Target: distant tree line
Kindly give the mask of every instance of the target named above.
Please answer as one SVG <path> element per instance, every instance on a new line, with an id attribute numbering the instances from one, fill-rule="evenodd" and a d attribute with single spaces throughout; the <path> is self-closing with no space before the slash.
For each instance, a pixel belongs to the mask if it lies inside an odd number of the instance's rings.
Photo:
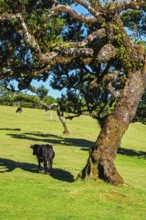
<path id="1" fill-rule="evenodd" d="M 40 102 L 40 100 L 44 100 L 42 101 L 48 105 L 51 105 L 52 103 L 57 102 L 57 99 L 53 98 L 53 97 L 48 95 L 48 90 L 43 86 L 41 86 L 38 88 L 33 87 L 31 90 L 31 93 L 23 92 L 19 92 L 6 89 L 2 83 L 0 85 L 0 105 L 12 106 L 16 106 L 16 107 L 21 105 L 23 107 L 27 108 L 31 108 L 42 109 L 43 107 L 43 106 Z"/>
<path id="2" fill-rule="evenodd" d="M 79 100 L 74 100 L 74 106 L 72 101 L 68 100 L 67 98 L 63 96 L 59 99 L 60 98 L 55 99 L 54 97 L 48 95 L 48 91 L 43 85 L 38 88 L 32 87 L 30 88 L 32 94 L 30 94 L 22 92 L 12 92 L 11 88 L 10 90 L 9 90 L 4 87 L 3 83 L 1 83 L 0 86 L 0 105 L 13 106 L 20 106 L 27 108 L 33 108 L 40 109 L 45 108 L 40 101 L 40 99 L 44 103 L 49 106 L 54 103 L 58 103 L 60 107 L 60 112 L 61 110 L 62 114 L 65 112 L 69 114 L 74 112 L 74 108 L 78 109 L 77 108 L 77 107 Z M 135 116 L 133 120 L 133 122 L 140 122 L 144 124 L 146 124 L 146 89 L 145 91 L 140 102 Z M 111 111 L 113 107 L 112 105 L 108 105 L 108 103 L 107 102 L 105 110 L 102 115 L 101 118 L 108 115 Z M 87 113 L 94 118 L 96 118 L 97 112 L 95 111 L 94 113 L 90 114 L 90 112 L 87 112 L 85 107 L 85 109 L 82 109 L 82 114 L 86 114 Z M 65 118 L 70 119 L 71 119 L 75 116 L 69 116 Z M 85 101 L 86 100 L 80 99 L 80 102 L 84 103 Z M 103 106 L 105 107 L 104 104 L 103 102 Z"/>

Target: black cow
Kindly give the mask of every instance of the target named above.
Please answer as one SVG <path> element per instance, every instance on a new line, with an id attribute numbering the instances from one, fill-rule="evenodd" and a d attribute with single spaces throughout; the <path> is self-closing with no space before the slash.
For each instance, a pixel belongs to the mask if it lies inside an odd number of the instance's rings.
<path id="1" fill-rule="evenodd" d="M 22 107 L 18 107 L 16 111 L 16 113 L 22 113 Z"/>
<path id="2" fill-rule="evenodd" d="M 34 149 L 33 150 L 33 155 L 37 155 L 36 156 L 38 160 L 38 172 L 42 171 L 41 170 L 41 164 L 43 161 L 44 165 L 44 173 L 46 174 L 50 173 L 48 174 L 52 175 L 52 168 L 53 158 L 55 157 L 55 153 L 52 146 L 48 144 L 44 145 L 41 145 L 35 144 L 30 146 L 30 148 Z"/>

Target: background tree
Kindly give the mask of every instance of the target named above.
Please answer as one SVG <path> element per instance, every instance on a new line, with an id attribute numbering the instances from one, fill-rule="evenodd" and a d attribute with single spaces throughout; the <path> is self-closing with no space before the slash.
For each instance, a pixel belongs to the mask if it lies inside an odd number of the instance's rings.
<path id="1" fill-rule="evenodd" d="M 42 104 L 39 102 L 42 101 L 45 105 L 49 106 L 54 103 L 58 100 L 48 95 L 48 91 L 50 91 L 43 86 L 41 86 L 36 88 L 31 86 L 31 90 L 21 91 L 15 90 L 13 85 L 13 91 L 9 88 L 5 88 L 5 84 L 4 83 L 0 83 L 0 103 L 1 105 L 18 106 L 21 102 L 21 106 L 24 107 L 29 108 L 33 108 L 42 109 Z"/>
<path id="2" fill-rule="evenodd" d="M 118 173 L 114 164 L 114 160 L 123 135 L 133 119 L 145 88 L 146 80 L 146 64 L 144 43 L 136 42 L 139 36 L 135 35 L 130 38 L 125 27 L 141 34 L 145 33 L 145 11 L 146 5 L 145 1 L 118 1 L 76 0 L 72 1 L 78 5 L 82 5 L 87 11 L 86 15 L 78 13 L 74 10 L 75 6 L 74 3 L 71 8 L 62 1 L 29 1 L 21 0 L 14 2 L 0 0 L 1 5 L 0 14 L 0 19 L 2 30 L 0 34 L 0 51 L 2 55 L 0 59 L 1 69 L 1 76 L 8 82 L 13 78 L 17 79 L 19 90 L 29 86 L 33 78 L 46 81 L 51 71 L 55 74 L 55 86 L 69 89 L 67 94 L 73 101 L 77 108 L 75 113 L 80 114 L 80 106 L 85 108 L 92 112 L 94 109 L 97 113 L 97 107 L 103 107 L 108 102 L 112 108 L 112 112 L 105 117 L 101 127 L 101 131 L 94 145 L 91 150 L 87 163 L 79 175 L 80 178 L 95 179 L 101 178 L 109 182 L 114 185 L 124 184 L 124 180 Z M 76 32 L 72 32 L 75 27 Z M 69 35 L 65 33 L 69 31 Z"/>
<path id="3" fill-rule="evenodd" d="M 63 117 L 63 113 L 62 115 L 60 109 L 60 104 L 58 102 L 58 100 L 57 100 L 53 102 L 52 103 L 53 99 L 52 98 L 51 103 L 49 102 L 48 104 L 48 100 L 47 98 L 48 96 L 47 95 L 48 91 L 43 85 L 37 88 L 33 87 L 34 86 L 29 86 L 30 91 L 36 94 L 38 99 L 37 100 L 37 104 L 40 104 L 42 107 L 43 108 L 47 111 L 54 109 L 55 109 L 59 118 L 60 122 L 61 122 L 64 129 L 63 133 L 65 134 L 69 134 L 69 132 L 66 122 Z"/>
<path id="4" fill-rule="evenodd" d="M 11 90 L 7 90 L 5 87 L 4 83 L 2 81 L 0 84 L 0 104 L 3 105 L 10 105 L 11 107 L 13 100 L 13 92 Z"/>

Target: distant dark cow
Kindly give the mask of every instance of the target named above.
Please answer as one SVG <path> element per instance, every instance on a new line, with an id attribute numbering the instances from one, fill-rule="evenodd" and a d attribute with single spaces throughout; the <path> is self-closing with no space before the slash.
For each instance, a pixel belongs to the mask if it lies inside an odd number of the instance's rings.
<path id="1" fill-rule="evenodd" d="M 16 113 L 22 113 L 22 107 L 18 107 L 16 111 Z"/>
<path id="2" fill-rule="evenodd" d="M 46 174 L 50 173 L 48 174 L 52 175 L 52 168 L 53 158 L 55 157 L 55 153 L 52 146 L 48 144 L 44 145 L 41 145 L 35 144 L 30 146 L 30 148 L 34 149 L 33 150 L 33 155 L 37 155 L 36 156 L 38 160 L 38 170 L 40 173 L 41 169 L 41 164 L 43 161 L 44 165 L 44 173 Z"/>
<path id="3" fill-rule="evenodd" d="M 45 112 L 49 111 L 49 108 L 46 106 L 45 106 L 42 108 L 46 111 Z"/>

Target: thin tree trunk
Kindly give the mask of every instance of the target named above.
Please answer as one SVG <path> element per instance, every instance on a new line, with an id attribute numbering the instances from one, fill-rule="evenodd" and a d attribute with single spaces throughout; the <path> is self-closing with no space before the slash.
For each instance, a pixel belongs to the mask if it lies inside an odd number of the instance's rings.
<path id="1" fill-rule="evenodd" d="M 59 108 L 58 107 L 57 114 L 58 115 L 60 122 L 61 120 L 62 125 L 64 129 L 63 134 L 69 134 L 69 131 L 66 123 L 63 118 L 63 117 L 60 112 Z"/>
<path id="2" fill-rule="evenodd" d="M 120 146 L 122 138 L 130 123 L 133 119 L 136 113 L 137 108 L 140 101 L 145 88 L 146 78 L 146 65 L 145 63 L 143 71 L 134 71 L 129 73 L 127 81 L 118 101 L 114 111 L 110 116 L 108 116 L 103 127 L 102 126 L 101 131 L 92 149 L 91 149 L 89 157 L 86 165 L 78 176 L 84 179 L 103 179 L 109 182 L 114 185 L 119 185 L 124 184 L 124 180 L 118 173 L 114 164 L 114 160 L 116 156 L 118 147 Z"/>
<path id="3" fill-rule="evenodd" d="M 59 108 L 58 103 L 54 103 L 50 105 L 48 105 L 44 102 L 41 100 L 39 100 L 39 103 L 43 105 L 45 108 L 46 106 L 46 111 L 49 110 L 50 110 L 57 107 L 58 109 L 57 110 L 57 114 L 62 125 L 64 129 L 63 134 L 69 134 L 69 132 L 66 122 L 64 120 L 62 114 L 61 116 L 60 107 Z"/>

